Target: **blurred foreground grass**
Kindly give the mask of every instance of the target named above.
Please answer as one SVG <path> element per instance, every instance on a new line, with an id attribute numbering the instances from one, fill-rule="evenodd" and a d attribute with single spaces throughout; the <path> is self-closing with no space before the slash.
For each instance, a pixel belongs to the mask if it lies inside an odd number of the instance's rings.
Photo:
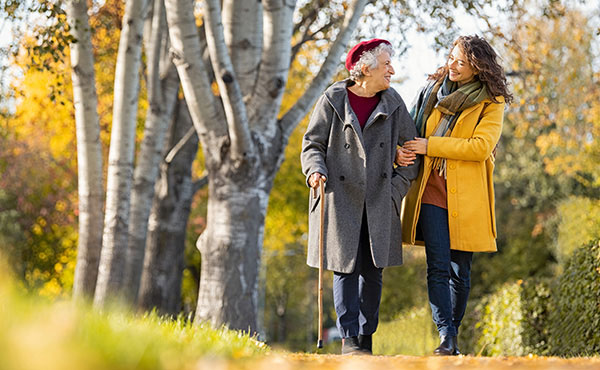
<path id="1" fill-rule="evenodd" d="M 136 315 L 114 306 L 101 312 L 93 309 L 87 304 L 71 302 L 51 302 L 22 293 L 5 273 L 0 273 L 0 368 L 8 370 L 17 369 L 185 369 L 205 367 L 199 364 L 212 360 L 218 362 L 222 360 L 239 359 L 243 360 L 270 351 L 266 345 L 245 334 L 224 329 L 214 329 L 207 325 L 194 325 L 184 319 L 173 320 L 159 317 L 155 314 Z"/>

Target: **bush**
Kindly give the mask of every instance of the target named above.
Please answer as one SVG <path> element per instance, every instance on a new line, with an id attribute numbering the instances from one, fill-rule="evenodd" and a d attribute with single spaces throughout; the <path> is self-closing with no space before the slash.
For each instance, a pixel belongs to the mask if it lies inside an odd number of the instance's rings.
<path id="1" fill-rule="evenodd" d="M 574 251 L 582 245 L 587 245 L 592 241 L 600 237 L 600 226 L 598 222 L 600 218 L 600 201 L 582 197 L 571 197 L 559 203 L 558 210 L 558 215 L 560 220 L 558 224 L 558 234 L 555 253 L 559 262 L 564 263 L 571 256 Z"/>
<path id="2" fill-rule="evenodd" d="M 515 356 L 520 356 L 524 354 L 521 324 L 523 320 L 522 307 L 520 296 L 521 290 L 521 284 L 507 284 L 489 298 L 489 303 L 484 307 L 483 319 L 480 326 L 481 330 L 481 336 L 478 342 L 479 346 L 484 346 L 484 354 L 494 356 L 502 355 Z"/>
<path id="3" fill-rule="evenodd" d="M 548 345 L 549 329 L 547 324 L 550 300 L 550 287 L 548 281 L 533 279 L 525 282 L 521 281 L 504 285 L 492 295 L 487 296 L 476 302 L 473 310 L 468 311 L 461 327 L 460 341 L 460 347 L 463 353 L 481 354 L 491 356 L 521 356 L 527 354 L 547 354 L 549 350 Z"/>
<path id="4" fill-rule="evenodd" d="M 596 355 L 600 353 L 600 278 L 600 241 L 595 241 L 575 251 L 565 265 L 564 272 L 557 278 L 551 281 L 547 279 L 533 279 L 506 284 L 494 293 L 475 303 L 475 309 L 468 311 L 461 328 L 461 339 L 460 348 L 466 353 L 470 352 L 492 356 L 519 356 L 527 354 L 569 356 Z"/>
<path id="5" fill-rule="evenodd" d="M 471 354 L 476 355 L 481 353 L 483 348 L 479 346 L 479 343 L 482 335 L 481 324 L 483 319 L 485 308 L 489 300 L 489 296 L 485 296 L 477 300 L 469 300 L 465 315 L 461 324 L 458 337 L 459 341 L 458 343 L 461 353 L 466 354 Z"/>
<path id="6" fill-rule="evenodd" d="M 553 354 L 563 356 L 574 356 L 600 354 L 600 240 L 597 240 L 575 251 L 566 264 L 563 274 L 558 278 L 557 285 L 553 291 L 554 309 L 550 316 L 551 348 Z"/>

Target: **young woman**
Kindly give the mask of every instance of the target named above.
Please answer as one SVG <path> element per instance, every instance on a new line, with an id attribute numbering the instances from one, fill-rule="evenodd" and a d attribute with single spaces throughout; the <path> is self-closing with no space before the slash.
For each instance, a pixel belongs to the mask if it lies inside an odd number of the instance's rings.
<path id="1" fill-rule="evenodd" d="M 434 322 L 437 326 L 442 343 L 433 352 L 437 355 L 459 355 L 457 340 L 458 330 L 466 308 L 470 287 L 470 273 L 473 252 L 496 252 L 496 234 L 493 185 L 494 149 L 500 137 L 505 104 L 512 101 L 503 69 L 498 63 L 496 53 L 486 40 L 477 36 L 461 36 L 453 44 L 446 64 L 428 78 L 428 84 L 419 92 L 411 112 L 420 136 L 405 143 L 397 153 L 396 162 L 401 165 L 411 164 L 419 154 L 424 156 L 417 179 L 406 196 L 402 221 L 404 242 L 410 244 L 424 242 L 426 248 L 428 293 Z"/>

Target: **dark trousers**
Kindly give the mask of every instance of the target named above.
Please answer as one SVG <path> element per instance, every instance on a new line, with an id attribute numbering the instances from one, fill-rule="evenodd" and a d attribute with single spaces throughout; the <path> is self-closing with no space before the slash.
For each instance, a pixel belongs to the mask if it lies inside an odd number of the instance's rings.
<path id="1" fill-rule="evenodd" d="M 337 319 L 336 323 L 342 337 L 345 338 L 360 335 L 370 335 L 374 333 L 378 324 L 378 318 L 382 287 L 382 268 L 375 267 L 371 253 L 366 214 L 366 210 L 363 214 L 359 245 L 354 271 L 349 274 L 334 272 L 333 283 L 333 296 Z"/>
<path id="2" fill-rule="evenodd" d="M 450 250 L 450 243 L 447 210 L 430 204 L 422 204 L 419 221 L 426 247 L 427 269 L 427 279 L 429 300 L 432 311 L 433 321 L 437 326 L 440 336 L 456 336 L 466 309 L 470 288 L 470 275 L 473 252 Z"/>

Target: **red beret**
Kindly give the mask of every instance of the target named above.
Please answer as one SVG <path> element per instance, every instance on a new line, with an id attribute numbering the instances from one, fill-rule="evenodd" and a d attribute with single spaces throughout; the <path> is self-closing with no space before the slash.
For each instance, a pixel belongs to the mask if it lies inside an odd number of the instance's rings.
<path id="1" fill-rule="evenodd" d="M 382 39 L 372 39 L 367 41 L 363 41 L 354 46 L 348 53 L 346 58 L 345 65 L 346 69 L 349 71 L 353 68 L 360 58 L 364 52 L 371 50 L 375 48 L 382 43 L 386 43 L 391 46 L 391 44 L 389 41 Z"/>

